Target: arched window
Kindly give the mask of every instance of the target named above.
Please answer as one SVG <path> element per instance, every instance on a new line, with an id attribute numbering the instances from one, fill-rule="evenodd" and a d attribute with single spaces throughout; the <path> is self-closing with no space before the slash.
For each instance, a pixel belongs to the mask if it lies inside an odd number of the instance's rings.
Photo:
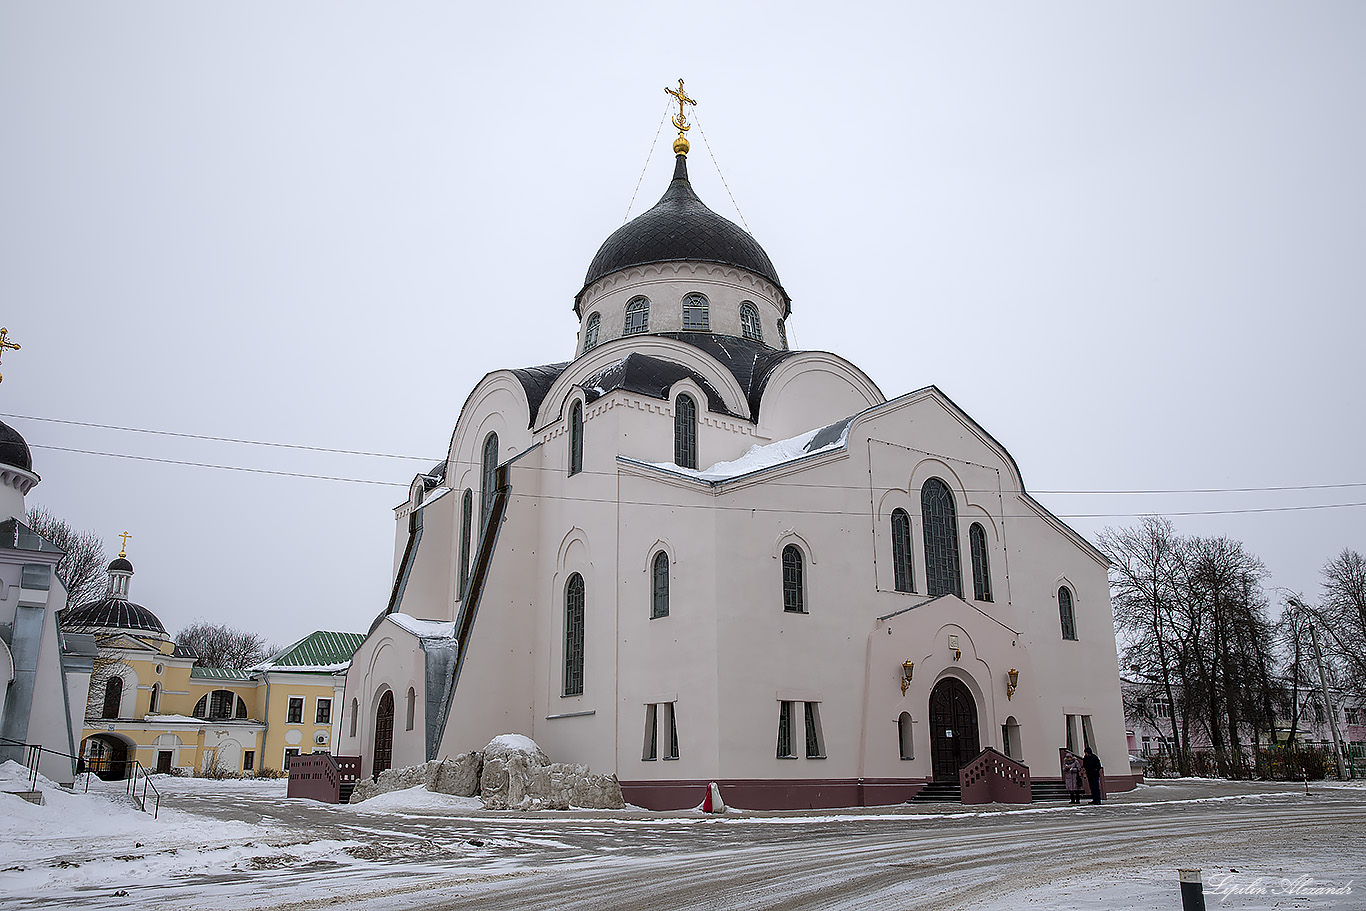
<path id="1" fill-rule="evenodd" d="M 200 718 L 207 718 L 208 695 L 205 695 L 198 700 L 192 712 L 193 717 Z"/>
<path id="2" fill-rule="evenodd" d="M 154 714 L 158 712 L 161 693 L 161 687 L 160 683 L 154 683 L 151 692 L 149 703 L 149 714 Z"/>
<path id="3" fill-rule="evenodd" d="M 974 596 L 977 601 L 993 602 L 989 567 L 989 562 L 986 536 L 983 526 L 979 523 L 973 523 L 970 528 L 970 544 L 974 584 Z"/>
<path id="4" fill-rule="evenodd" d="M 787 350 L 789 346 L 785 325 L 785 320 L 779 319 L 777 325 L 780 342 L 783 350 Z"/>
<path id="5" fill-rule="evenodd" d="M 481 490 L 481 537 L 489 516 L 492 510 L 494 495 L 494 486 L 496 482 L 496 471 L 498 463 L 498 437 L 496 432 L 490 432 L 486 438 L 483 448 L 482 455 Z"/>
<path id="6" fill-rule="evenodd" d="M 643 296 L 632 299 L 626 306 L 624 335 L 630 335 L 648 332 L 649 310 L 649 300 Z"/>
<path id="7" fill-rule="evenodd" d="M 406 721 L 406 726 L 405 730 L 410 731 L 414 730 L 415 720 L 416 698 L 415 688 L 410 687 L 407 692 Z"/>
<path id="8" fill-rule="evenodd" d="M 675 403 L 675 453 L 674 462 L 681 467 L 693 469 L 697 469 L 697 405 L 691 396 L 684 394 L 678 397 Z"/>
<path id="9" fill-rule="evenodd" d="M 235 713 L 234 717 L 239 720 L 246 720 L 248 716 L 247 706 L 244 700 L 239 698 L 236 702 Z"/>
<path id="10" fill-rule="evenodd" d="M 893 511 L 891 521 L 894 579 L 895 590 L 899 592 L 914 592 L 913 558 L 910 517 L 905 510 L 898 508 Z"/>
<path id="11" fill-rule="evenodd" d="M 800 548 L 793 543 L 784 547 L 781 557 L 782 567 L 783 597 L 784 610 L 788 612 L 802 613 L 806 612 L 804 592 L 804 571 L 803 556 Z"/>
<path id="12" fill-rule="evenodd" d="M 569 458 L 568 474 L 573 475 L 582 471 L 583 451 L 583 408 L 581 402 L 575 401 L 571 409 L 570 423 Z"/>
<path id="13" fill-rule="evenodd" d="M 740 308 L 740 317 L 743 338 L 762 342 L 762 331 L 758 310 L 751 301 L 743 301 Z"/>
<path id="14" fill-rule="evenodd" d="M 585 590 L 583 577 L 577 573 L 573 573 L 566 584 L 565 597 L 564 685 L 562 693 L 566 696 L 582 695 L 584 684 L 584 636 L 585 614 Z"/>
<path id="15" fill-rule="evenodd" d="M 598 343 L 600 322 L 600 314 L 594 313 L 588 317 L 584 332 L 584 340 L 583 349 L 585 353 L 594 348 Z"/>
<path id="16" fill-rule="evenodd" d="M 231 691 L 219 689 L 210 693 L 208 719 L 232 719 L 236 696 Z"/>
<path id="17" fill-rule="evenodd" d="M 898 719 L 898 737 L 900 760 L 914 760 L 913 729 L 911 715 L 906 712 L 902 712 Z"/>
<path id="18" fill-rule="evenodd" d="M 112 676 L 106 681 L 101 717 L 105 719 L 118 719 L 124 683 L 120 676 Z"/>
<path id="19" fill-rule="evenodd" d="M 953 496 L 946 484 L 938 478 L 931 478 L 922 486 L 922 517 L 928 592 L 930 596 L 952 594 L 962 597 L 962 586 L 956 518 L 956 508 Z"/>
<path id="20" fill-rule="evenodd" d="M 655 556 L 652 565 L 652 590 L 651 619 L 665 617 L 669 615 L 669 556 L 663 551 L 658 551 Z"/>
<path id="21" fill-rule="evenodd" d="M 1072 592 L 1065 586 L 1061 586 L 1058 591 L 1058 599 L 1062 637 L 1065 640 L 1077 640 Z"/>
<path id="22" fill-rule="evenodd" d="M 682 327 L 684 331 L 709 331 L 709 303 L 705 296 L 696 292 L 687 294 L 683 301 L 683 322 Z"/>
<path id="23" fill-rule="evenodd" d="M 472 527 L 473 497 L 472 490 L 467 488 L 463 494 L 461 526 L 459 579 L 458 598 L 464 598 L 469 576 Z"/>
<path id="24" fill-rule="evenodd" d="M 351 705 L 349 735 L 351 737 L 356 737 L 357 735 L 359 710 L 358 699 L 353 697 Z"/>

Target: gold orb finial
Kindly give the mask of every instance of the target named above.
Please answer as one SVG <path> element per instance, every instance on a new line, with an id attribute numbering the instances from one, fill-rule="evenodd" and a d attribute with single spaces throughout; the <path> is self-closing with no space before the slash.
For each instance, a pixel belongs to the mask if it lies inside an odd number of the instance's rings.
<path id="1" fill-rule="evenodd" d="M 678 114 L 672 118 L 672 123 L 679 131 L 678 136 L 674 142 L 673 147 L 675 154 L 686 155 L 690 148 L 690 144 L 684 135 L 692 126 L 687 122 L 685 105 L 696 105 L 696 101 L 687 95 L 684 89 L 684 81 L 680 77 L 677 90 L 667 87 L 664 90 L 675 98 L 679 106 Z"/>

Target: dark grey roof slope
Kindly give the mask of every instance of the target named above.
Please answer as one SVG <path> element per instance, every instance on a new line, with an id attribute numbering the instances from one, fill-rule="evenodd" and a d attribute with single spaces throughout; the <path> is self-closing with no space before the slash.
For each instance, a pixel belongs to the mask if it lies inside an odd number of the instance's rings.
<path id="1" fill-rule="evenodd" d="M 615 231 L 604 242 L 589 266 L 583 289 L 576 296 L 576 311 L 586 288 L 602 277 L 632 266 L 663 262 L 686 261 L 712 262 L 739 267 L 769 280 L 786 296 L 768 255 L 748 232 L 707 208 L 692 189 L 688 178 L 685 155 L 678 155 L 673 179 L 658 203 L 652 208 Z"/>
<path id="2" fill-rule="evenodd" d="M 656 357 L 633 352 L 585 379 L 581 384 L 585 391 L 585 401 L 590 403 L 610 392 L 621 389 L 663 400 L 668 398 L 670 388 L 681 379 L 691 378 L 706 392 L 708 411 L 739 417 L 730 411 L 717 390 L 704 378 L 685 366 Z"/>
<path id="3" fill-rule="evenodd" d="M 32 457 L 27 443 L 19 432 L 5 423 L 0 422 L 0 464 L 17 467 L 26 471 L 32 471 Z"/>
<path id="4" fill-rule="evenodd" d="M 568 366 L 568 362 L 510 370 L 523 386 L 529 405 L 529 427 L 533 425 L 541 404 L 551 387 Z"/>
<path id="5" fill-rule="evenodd" d="M 799 352 L 775 349 L 751 340 L 731 336 L 698 332 L 663 332 L 656 335 L 674 338 L 688 343 L 706 352 L 727 368 L 745 392 L 751 412 L 757 422 L 761 398 L 770 374 L 780 363 Z"/>
<path id="6" fill-rule="evenodd" d="M 65 611 L 62 617 L 62 626 L 67 629 L 94 629 L 98 628 L 156 632 L 165 635 L 166 631 L 159 619 L 147 608 L 122 598 L 108 597 Z"/>

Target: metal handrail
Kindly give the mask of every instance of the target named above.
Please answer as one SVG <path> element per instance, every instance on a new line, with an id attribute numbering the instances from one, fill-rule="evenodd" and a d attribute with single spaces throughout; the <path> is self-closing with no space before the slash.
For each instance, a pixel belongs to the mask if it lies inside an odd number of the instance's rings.
<path id="1" fill-rule="evenodd" d="M 27 748 L 26 765 L 30 774 L 30 791 L 37 790 L 36 784 L 43 753 L 76 760 L 78 770 L 83 766 L 86 777 L 84 791 L 88 793 L 90 778 L 98 768 L 110 767 L 116 763 L 106 760 L 88 761 L 79 756 L 8 738 L 0 737 L 0 741 Z M 154 795 L 154 819 L 159 817 L 160 792 L 152 783 L 147 770 L 136 760 L 121 760 L 124 766 L 125 778 L 128 783 L 126 791 L 139 806 L 140 811 L 146 812 L 146 794 L 149 787 Z M 139 772 L 141 773 L 142 795 L 136 793 Z M 132 774 L 128 774 L 130 765 Z"/>

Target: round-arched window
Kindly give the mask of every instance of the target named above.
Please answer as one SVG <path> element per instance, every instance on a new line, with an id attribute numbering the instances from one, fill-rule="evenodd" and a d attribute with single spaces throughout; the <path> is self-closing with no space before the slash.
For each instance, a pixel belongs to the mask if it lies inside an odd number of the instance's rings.
<path id="1" fill-rule="evenodd" d="M 709 331 L 709 303 L 706 297 L 700 293 L 693 292 L 686 295 L 683 301 L 683 320 L 682 327 L 684 331 Z"/>
<path id="2" fill-rule="evenodd" d="M 758 310 L 751 301 L 743 301 L 740 308 L 740 315 L 742 334 L 746 339 L 762 342 L 762 330 Z"/>
<path id="3" fill-rule="evenodd" d="M 584 329 L 584 338 L 583 349 L 585 353 L 594 348 L 598 343 L 600 322 L 600 314 L 594 313 L 589 316 Z"/>
<path id="4" fill-rule="evenodd" d="M 627 304 L 625 319 L 624 335 L 630 335 L 648 332 L 649 312 L 649 300 L 645 297 L 641 296 L 633 299 Z"/>

